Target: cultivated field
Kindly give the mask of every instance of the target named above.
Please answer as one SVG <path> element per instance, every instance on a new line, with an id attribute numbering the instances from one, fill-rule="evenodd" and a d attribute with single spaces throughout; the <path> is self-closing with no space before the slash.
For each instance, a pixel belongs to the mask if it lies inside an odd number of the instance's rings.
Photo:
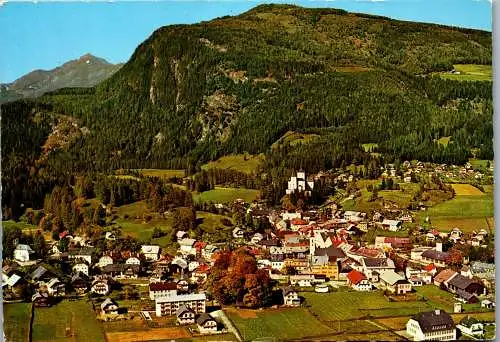
<path id="1" fill-rule="evenodd" d="M 106 337 L 108 341 L 119 342 L 125 342 L 148 341 L 156 341 L 164 339 L 171 339 L 186 338 L 191 336 L 187 330 L 183 327 L 171 327 L 169 328 L 159 328 L 141 331 L 119 332 L 106 332 Z"/>
<path id="2" fill-rule="evenodd" d="M 482 192 L 477 188 L 469 184 L 453 184 L 450 186 L 452 186 L 455 192 L 456 196 L 484 196 L 484 193 Z"/>
<path id="3" fill-rule="evenodd" d="M 91 341 L 95 342 L 104 341 L 104 336 L 102 327 L 96 320 L 94 312 L 91 305 L 82 299 L 77 301 L 63 301 L 49 308 L 35 308 L 34 320 L 32 330 L 33 341 L 59 341 L 57 342 L 69 341 L 86 342 Z"/>
<path id="4" fill-rule="evenodd" d="M 306 305 L 310 306 L 310 310 L 322 321 L 332 321 L 356 319 L 367 317 L 380 317 L 404 315 L 412 315 L 423 310 L 430 309 L 428 305 L 424 302 L 389 302 L 380 291 L 368 292 L 352 292 L 340 291 L 327 294 L 322 294 L 306 292 L 300 294 L 306 298 Z"/>
<path id="5" fill-rule="evenodd" d="M 260 164 L 263 159 L 263 155 L 245 155 L 240 154 L 236 155 L 232 155 L 224 156 L 215 161 L 212 161 L 202 166 L 202 169 L 216 168 L 225 169 L 230 169 L 250 174 L 258 171 Z"/>
<path id="6" fill-rule="evenodd" d="M 431 220 L 431 224 L 441 230 L 445 231 L 449 231 L 455 227 L 467 232 L 483 228 L 488 230 L 494 228 L 489 226 L 488 218 L 492 218 L 494 214 L 493 197 L 492 193 L 487 193 L 480 195 L 476 192 L 468 187 L 460 187 L 459 189 L 463 194 L 466 190 L 470 192 L 474 191 L 475 195 L 457 195 L 452 199 L 429 208 L 426 212 L 419 213 L 419 217 L 422 219 L 428 215 Z"/>
<path id="7" fill-rule="evenodd" d="M 215 189 L 203 192 L 200 194 L 194 194 L 193 199 L 198 202 L 228 203 L 234 202 L 237 199 L 242 199 L 247 202 L 251 202 L 256 199 L 259 195 L 259 190 L 240 188 L 230 188 L 216 187 Z"/>
<path id="8" fill-rule="evenodd" d="M 252 318 L 247 314 L 241 316 L 236 309 L 230 309 L 225 310 L 227 314 L 239 331 L 245 341 L 257 339 L 262 340 L 266 338 L 283 340 L 304 338 L 331 334 L 333 330 L 325 326 L 318 321 L 305 309 L 301 308 L 256 311 Z"/>
<path id="9" fill-rule="evenodd" d="M 456 71 L 460 72 L 460 74 L 456 74 L 446 73 L 445 72 L 439 73 L 441 78 L 456 80 L 465 81 L 492 81 L 492 65 L 462 64 L 455 64 L 454 67 Z"/>
<path id="10" fill-rule="evenodd" d="M 357 185 L 361 192 L 361 196 L 351 200 L 342 203 L 344 210 L 354 210 L 366 212 L 373 210 L 379 210 L 383 208 L 382 200 L 393 202 L 401 208 L 407 208 L 413 199 L 414 195 L 418 190 L 418 184 L 412 183 L 399 183 L 400 190 L 382 190 L 378 192 L 379 199 L 371 202 L 369 200 L 372 194 L 373 193 L 367 190 L 367 186 L 376 186 L 380 184 L 382 180 L 357 180 Z"/>
<path id="11" fill-rule="evenodd" d="M 470 163 L 473 169 L 478 170 L 486 170 L 488 166 L 489 163 L 490 165 L 490 166 L 494 165 L 494 161 L 492 160 L 472 159 L 469 159 L 469 163 Z"/>
<path id="12" fill-rule="evenodd" d="M 4 319 L 3 325 L 5 330 L 5 334 L 8 341 L 28 341 L 29 339 L 30 314 L 31 310 L 31 303 L 14 303 L 10 304 L 4 303 L 3 307 Z"/>

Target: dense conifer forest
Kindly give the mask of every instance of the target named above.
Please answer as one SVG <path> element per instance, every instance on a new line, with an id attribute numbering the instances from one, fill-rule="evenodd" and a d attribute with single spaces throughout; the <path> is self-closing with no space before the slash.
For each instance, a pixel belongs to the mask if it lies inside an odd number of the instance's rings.
<path id="1" fill-rule="evenodd" d="M 201 164 L 227 154 L 247 153 L 266 155 L 261 170 L 269 175 L 264 181 L 255 176 L 221 173 L 196 175 L 204 181 L 187 185 L 192 189 L 200 186 L 213 187 L 216 182 L 233 182 L 253 188 L 281 187 L 288 170 L 303 168 L 309 173 L 353 163 L 373 166 L 383 161 L 416 159 L 441 163 L 463 164 L 475 153 L 478 158 L 493 159 L 492 82 L 463 82 L 438 78 L 433 72 L 450 70 L 458 63 L 492 64 L 492 37 L 490 32 L 400 21 L 330 9 L 308 9 L 285 5 L 263 5 L 236 17 L 225 17 L 194 25 L 177 25 L 160 28 L 138 47 L 128 62 L 108 80 L 90 89 L 62 89 L 33 100 L 23 100 L 2 104 L 2 199 L 5 217 L 18 217 L 26 207 L 42 208 L 45 196 L 56 186 L 74 186 L 76 176 L 101 173 L 119 169 L 156 168 L 187 169 L 191 175 L 199 171 Z M 315 138 L 306 144 L 270 146 L 288 131 L 315 134 Z M 377 155 L 364 151 L 362 144 L 377 143 Z M 442 137 L 452 137 L 447 147 L 437 141 Z M 145 198 L 131 189 L 132 197 Z"/>

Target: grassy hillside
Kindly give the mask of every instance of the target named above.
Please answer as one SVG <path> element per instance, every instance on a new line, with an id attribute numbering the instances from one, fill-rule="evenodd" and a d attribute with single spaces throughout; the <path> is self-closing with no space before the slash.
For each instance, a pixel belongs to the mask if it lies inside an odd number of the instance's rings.
<path id="1" fill-rule="evenodd" d="M 224 156 L 216 160 L 203 165 L 202 169 L 216 168 L 225 169 L 229 169 L 238 171 L 250 174 L 258 171 L 260 165 L 263 159 L 263 155 L 249 155 L 245 154 L 243 155 L 240 154 L 236 155 L 230 155 Z"/>

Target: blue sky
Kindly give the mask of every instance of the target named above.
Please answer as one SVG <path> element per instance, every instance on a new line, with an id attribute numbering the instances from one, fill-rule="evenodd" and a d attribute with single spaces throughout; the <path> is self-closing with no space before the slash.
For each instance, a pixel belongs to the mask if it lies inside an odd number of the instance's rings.
<path id="1" fill-rule="evenodd" d="M 233 1 L 229 0 L 181 1 L 170 0 L 144 1 L 99 2 L 94 0 L 75 2 L 51 2 L 40 0 L 36 2 L 7 1 L 0 6 L 0 83 L 10 82 L 35 69 L 51 69 L 69 60 L 77 58 L 86 53 L 90 53 L 114 63 L 126 62 L 133 52 L 136 46 L 144 40 L 156 29 L 164 25 L 184 23 L 194 23 L 226 15 L 236 15 L 262 3 L 270 3 L 271 1 Z M 340 8 L 350 11 L 383 15 L 399 19 L 443 24 L 481 29 L 491 31 L 492 23 L 492 10 L 490 1 L 486 0 L 335 0 L 325 1 L 307 0 L 305 1 L 272 1 L 277 3 L 292 3 L 306 7 L 327 7 Z"/>

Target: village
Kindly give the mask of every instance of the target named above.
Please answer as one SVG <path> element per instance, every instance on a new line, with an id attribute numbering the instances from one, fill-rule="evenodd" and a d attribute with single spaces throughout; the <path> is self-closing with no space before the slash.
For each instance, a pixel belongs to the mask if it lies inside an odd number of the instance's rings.
<path id="1" fill-rule="evenodd" d="M 124 341 L 181 338 L 195 339 L 205 336 L 218 336 L 226 340 L 253 340 L 260 336 L 273 339 L 312 338 L 340 339 L 346 334 L 370 333 L 384 340 L 434 340 L 494 338 L 495 283 L 495 265 L 491 256 L 476 251 L 489 249 L 494 242 L 494 231 L 480 228 L 465 232 L 456 227 L 448 231 L 435 228 L 428 218 L 425 225 L 417 221 L 416 215 L 427 210 L 422 202 L 413 210 L 385 204 L 381 209 L 368 212 L 344 209 L 342 203 L 356 197 L 346 191 L 343 201 L 327 201 L 322 206 L 302 205 L 294 210 L 268 207 L 259 201 L 247 202 L 238 198 L 231 204 L 244 209 L 247 216 L 256 221 L 265 222 L 265 230 L 256 232 L 235 224 L 230 241 L 214 243 L 190 237 L 189 231 L 175 231 L 175 253 L 168 252 L 159 245 L 145 243 L 135 250 L 105 251 L 98 253 L 87 236 L 61 233 L 59 237 L 69 242 L 69 248 L 63 252 L 56 241 L 49 242 L 49 254 L 45 260 L 39 258 L 29 244 L 16 243 L 12 260 L 4 260 L 2 280 L 4 302 L 30 302 L 35 313 L 54 307 L 85 301 L 91 305 L 91 313 L 108 339 Z M 211 273 L 232 272 L 239 264 L 234 260 L 224 269 L 220 266 L 225 255 L 230 259 L 240 254 L 250 258 L 256 268 L 257 282 L 269 284 L 270 297 L 259 303 L 260 293 L 251 298 L 225 304 L 214 288 L 218 278 Z M 482 178 L 485 174 L 473 170 L 469 164 L 463 167 L 434 165 L 429 173 L 429 165 L 405 162 L 401 168 L 406 171 L 397 173 L 391 164 L 384 169 L 381 179 L 402 184 L 412 182 L 415 174 L 423 173 L 470 183 Z M 249 322 L 265 313 L 280 315 L 296 314 L 298 309 L 307 314 L 305 321 L 322 327 L 315 336 L 310 330 L 287 336 L 278 328 L 269 327 L 260 332 Z M 301 171 L 291 176 L 287 184 L 286 194 L 309 197 L 314 187 L 314 178 Z M 350 183 L 355 182 L 355 177 L 347 172 L 336 176 L 335 181 Z M 122 238 L 108 231 L 101 238 L 111 243 Z M 247 293 L 262 291 L 263 284 L 253 286 Z M 481 255 L 468 255 L 464 251 L 472 248 Z M 350 302 L 352 306 L 347 312 L 343 306 Z M 67 327 L 67 335 L 76 333 Z M 359 327 L 350 326 L 358 320 Z M 215 204 L 221 209 L 227 204 Z M 291 329 L 285 323 L 281 329 Z"/>

